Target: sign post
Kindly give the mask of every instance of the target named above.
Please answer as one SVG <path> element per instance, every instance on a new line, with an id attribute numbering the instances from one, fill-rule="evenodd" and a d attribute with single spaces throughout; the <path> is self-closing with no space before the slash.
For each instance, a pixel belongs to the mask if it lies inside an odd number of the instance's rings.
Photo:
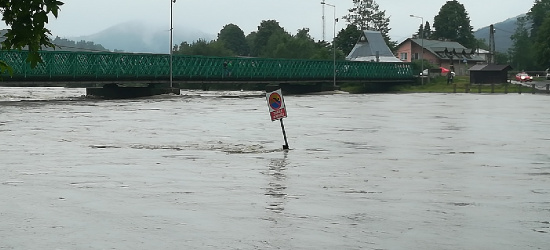
<path id="1" fill-rule="evenodd" d="M 286 133 L 283 122 L 283 118 L 287 118 L 287 114 L 285 105 L 284 100 L 282 96 L 282 91 L 283 90 L 279 89 L 272 92 L 266 92 L 266 96 L 270 113 L 271 121 L 280 120 L 282 130 L 284 138 L 285 144 L 282 148 L 286 150 L 289 149 Z"/>

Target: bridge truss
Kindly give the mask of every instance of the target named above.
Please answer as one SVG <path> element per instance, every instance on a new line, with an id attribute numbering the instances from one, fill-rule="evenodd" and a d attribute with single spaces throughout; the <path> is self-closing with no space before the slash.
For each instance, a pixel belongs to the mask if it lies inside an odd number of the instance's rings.
<path id="1" fill-rule="evenodd" d="M 117 81 L 163 81 L 169 79 L 169 54 L 89 52 L 48 51 L 42 51 L 41 56 L 44 62 L 32 69 L 26 61 L 28 51 L 13 51 L 1 50 L 0 58 L 13 68 L 14 72 L 12 76 L 3 76 L 3 81 L 96 81 L 100 82 Z M 173 55 L 173 73 L 174 81 L 321 81 L 327 81 L 333 79 L 333 60 L 305 60 L 227 57 L 216 57 Z M 368 62 L 336 61 L 336 76 L 339 81 L 347 80 L 372 81 L 382 80 L 390 81 L 413 80 L 411 65 L 406 63 L 384 63 Z"/>

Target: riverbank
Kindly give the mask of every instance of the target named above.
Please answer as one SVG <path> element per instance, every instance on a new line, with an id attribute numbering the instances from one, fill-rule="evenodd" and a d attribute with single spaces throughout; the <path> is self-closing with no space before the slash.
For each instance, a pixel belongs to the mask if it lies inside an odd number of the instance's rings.
<path id="1" fill-rule="evenodd" d="M 342 86 L 342 90 L 353 94 L 364 93 L 377 93 L 381 92 L 400 93 L 498 93 L 502 94 L 511 93 L 547 93 L 546 89 L 534 89 L 529 86 L 511 83 L 491 84 L 470 84 L 470 78 L 467 76 L 457 76 L 452 84 L 447 84 L 445 77 L 437 77 L 423 83 L 406 84 L 400 85 L 395 85 L 390 88 L 382 90 L 383 89 L 376 89 L 368 88 L 368 86 L 363 86 L 351 84 L 345 84 Z M 541 77 L 540 82 L 545 82 Z"/>

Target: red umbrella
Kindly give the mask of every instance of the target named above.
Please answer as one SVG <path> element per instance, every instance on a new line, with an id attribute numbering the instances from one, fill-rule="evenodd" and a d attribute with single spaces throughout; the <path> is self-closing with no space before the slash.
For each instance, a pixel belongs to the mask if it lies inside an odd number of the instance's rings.
<path id="1" fill-rule="evenodd" d="M 440 67 L 442 75 L 443 74 L 448 73 L 450 70 L 443 67 Z"/>

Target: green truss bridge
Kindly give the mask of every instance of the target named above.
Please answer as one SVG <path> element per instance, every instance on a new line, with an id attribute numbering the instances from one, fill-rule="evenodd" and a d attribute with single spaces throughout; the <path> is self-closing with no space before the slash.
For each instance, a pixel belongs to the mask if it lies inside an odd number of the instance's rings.
<path id="1" fill-rule="evenodd" d="M 214 57 L 177 55 L 172 56 L 173 79 L 174 87 L 195 83 L 205 84 L 274 83 L 332 83 L 334 79 L 333 69 L 335 65 L 337 83 L 350 82 L 366 82 L 389 83 L 410 82 L 414 80 L 411 64 L 342 61 L 322 60 L 304 60 L 227 57 Z M 41 86 L 45 83 L 71 83 L 71 86 L 79 87 L 94 86 L 98 87 L 108 84 L 162 84 L 166 86 L 170 81 L 170 55 L 166 54 L 90 52 L 42 51 L 41 56 L 44 62 L 32 69 L 26 61 L 28 51 L 19 51 L 1 50 L 0 58 L 13 68 L 14 72 L 12 76 L 4 74 L 1 79 L 5 83 L 14 82 L 23 83 L 27 86 Z"/>

